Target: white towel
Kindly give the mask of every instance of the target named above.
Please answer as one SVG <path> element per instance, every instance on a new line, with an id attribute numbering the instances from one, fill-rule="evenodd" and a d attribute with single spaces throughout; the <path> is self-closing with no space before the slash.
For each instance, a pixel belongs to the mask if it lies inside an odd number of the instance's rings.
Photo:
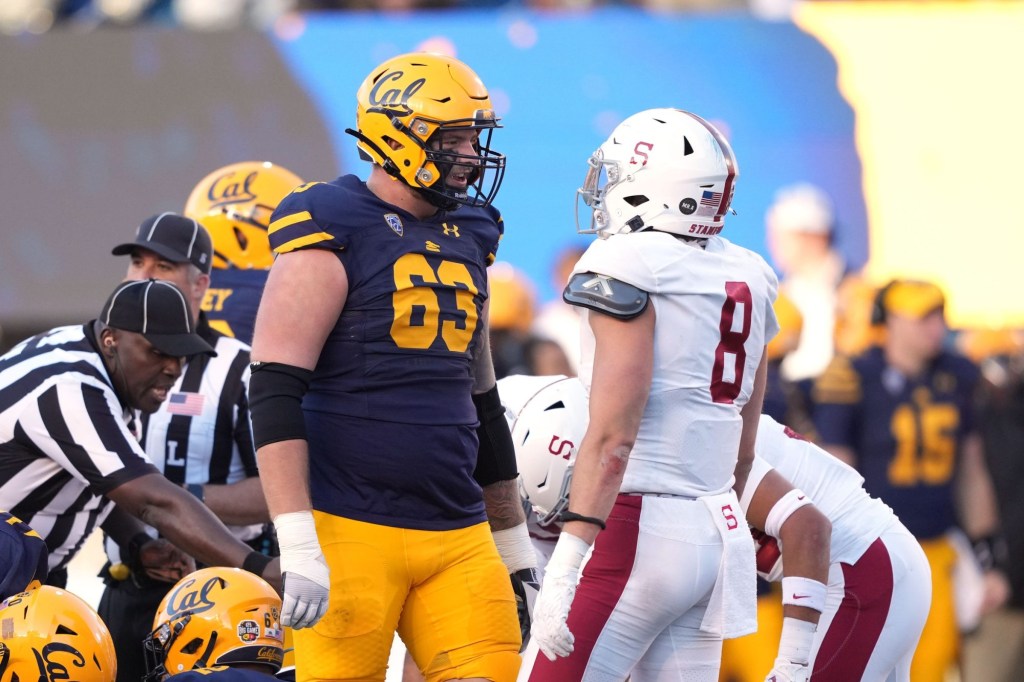
<path id="1" fill-rule="evenodd" d="M 724 639 L 736 638 L 755 632 L 757 628 L 756 607 L 756 570 L 754 545 L 746 520 L 734 491 L 730 490 L 725 493 L 700 498 L 707 507 L 717 526 L 723 542 L 723 554 L 717 581 L 711 595 L 709 603 L 700 627 L 701 631 L 720 636 Z"/>

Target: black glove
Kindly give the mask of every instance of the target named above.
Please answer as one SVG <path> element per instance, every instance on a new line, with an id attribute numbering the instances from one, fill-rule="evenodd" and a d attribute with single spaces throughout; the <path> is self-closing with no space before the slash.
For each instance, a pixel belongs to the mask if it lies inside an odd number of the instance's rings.
<path id="1" fill-rule="evenodd" d="M 531 624 L 531 615 L 536 598 L 540 588 L 540 582 L 536 568 L 525 568 L 510 574 L 511 581 L 516 600 L 517 611 L 520 625 L 522 642 L 520 653 L 524 650 L 529 640 Z"/>

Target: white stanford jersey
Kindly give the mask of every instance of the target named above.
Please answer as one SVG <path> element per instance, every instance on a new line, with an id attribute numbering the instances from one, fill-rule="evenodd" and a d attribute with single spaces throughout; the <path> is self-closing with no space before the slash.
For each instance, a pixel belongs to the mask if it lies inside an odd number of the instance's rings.
<path id="1" fill-rule="evenodd" d="M 762 257 L 719 237 L 710 237 L 702 250 L 668 233 L 649 231 L 613 236 L 593 242 L 574 268 L 574 274 L 591 272 L 623 281 L 649 293 L 656 313 L 653 378 L 649 398 L 620 491 L 698 497 L 725 492 L 732 487 L 742 425 L 740 411 L 750 397 L 765 344 L 779 331 L 773 308 L 778 279 Z M 581 339 L 582 356 L 580 377 L 589 393 L 594 361 L 594 338 L 586 310 Z"/>
<path id="2" fill-rule="evenodd" d="M 888 528 L 898 522 L 896 515 L 881 500 L 871 497 L 863 487 L 864 478 L 854 469 L 763 413 L 760 418 L 755 449 L 756 455 L 767 463 L 794 486 L 807 494 L 817 507 L 832 523 L 830 562 L 855 563 L 875 540 Z M 747 481 L 751 496 L 763 476 L 762 468 L 755 464 L 755 471 L 760 472 L 755 480 Z"/>
<path id="3" fill-rule="evenodd" d="M 131 415 L 120 402 L 92 336 L 90 325 L 61 327 L 23 341 L 0 359 L 0 507 L 22 519 L 43 537 L 49 550 L 49 571 L 65 567 L 95 527 L 103 522 L 114 505 L 103 495 L 126 482 L 157 471 L 149 462 L 128 426 Z"/>

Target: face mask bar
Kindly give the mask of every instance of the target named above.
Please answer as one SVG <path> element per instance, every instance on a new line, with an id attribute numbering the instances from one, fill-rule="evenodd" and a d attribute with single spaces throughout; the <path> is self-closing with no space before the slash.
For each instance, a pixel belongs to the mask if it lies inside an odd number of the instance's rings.
<path id="1" fill-rule="evenodd" d="M 479 132 L 479 137 L 474 146 L 477 154 L 465 154 L 443 149 L 434 149 L 423 143 L 423 147 L 427 160 L 435 165 L 440 177 L 428 186 L 425 179 L 416 178 L 420 190 L 434 205 L 446 210 L 452 210 L 460 205 L 486 207 L 492 203 L 503 181 L 507 157 L 491 148 L 491 139 L 496 126 L 492 120 L 477 118 L 447 122 L 436 130 L 430 137 L 440 142 L 446 132 L 473 130 Z M 471 169 L 465 191 L 447 186 L 448 177 L 457 167 Z"/>
<path id="2" fill-rule="evenodd" d="M 578 234 L 600 234 L 608 227 L 609 217 L 604 204 L 604 200 L 609 190 L 619 182 L 619 174 L 617 162 L 604 160 L 602 151 L 598 150 L 588 160 L 588 170 L 582 187 L 577 190 L 575 211 L 577 230 Z M 581 203 L 592 210 L 588 228 L 584 229 L 581 222 Z"/>
<path id="3" fill-rule="evenodd" d="M 183 616 L 173 621 L 162 624 L 154 630 L 143 640 L 143 644 L 147 673 L 143 678 L 143 682 L 158 682 L 168 675 L 165 665 L 168 650 L 191 620 L 191 612 L 186 612 Z"/>

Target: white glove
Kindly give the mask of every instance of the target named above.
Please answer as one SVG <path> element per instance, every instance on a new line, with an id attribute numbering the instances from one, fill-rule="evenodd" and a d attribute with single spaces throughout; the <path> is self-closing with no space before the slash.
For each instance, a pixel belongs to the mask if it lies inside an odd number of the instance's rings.
<path id="1" fill-rule="evenodd" d="M 278 515 L 274 520 L 281 554 L 281 567 L 284 596 L 281 617 L 282 626 L 297 629 L 314 626 L 327 611 L 330 588 L 329 570 L 318 542 L 312 512 L 305 511 Z"/>
<path id="2" fill-rule="evenodd" d="M 537 643 L 541 651 L 549 660 L 554 661 L 558 656 L 565 657 L 573 652 L 574 636 L 569 630 L 566 622 L 576 589 L 580 565 L 590 546 L 585 541 L 563 530 L 545 570 L 545 574 L 534 608 L 531 630 L 532 637 Z"/>
<path id="3" fill-rule="evenodd" d="M 786 660 L 777 658 L 772 670 L 765 679 L 765 682 L 809 682 L 811 671 L 807 664 L 800 664 L 792 663 Z"/>

